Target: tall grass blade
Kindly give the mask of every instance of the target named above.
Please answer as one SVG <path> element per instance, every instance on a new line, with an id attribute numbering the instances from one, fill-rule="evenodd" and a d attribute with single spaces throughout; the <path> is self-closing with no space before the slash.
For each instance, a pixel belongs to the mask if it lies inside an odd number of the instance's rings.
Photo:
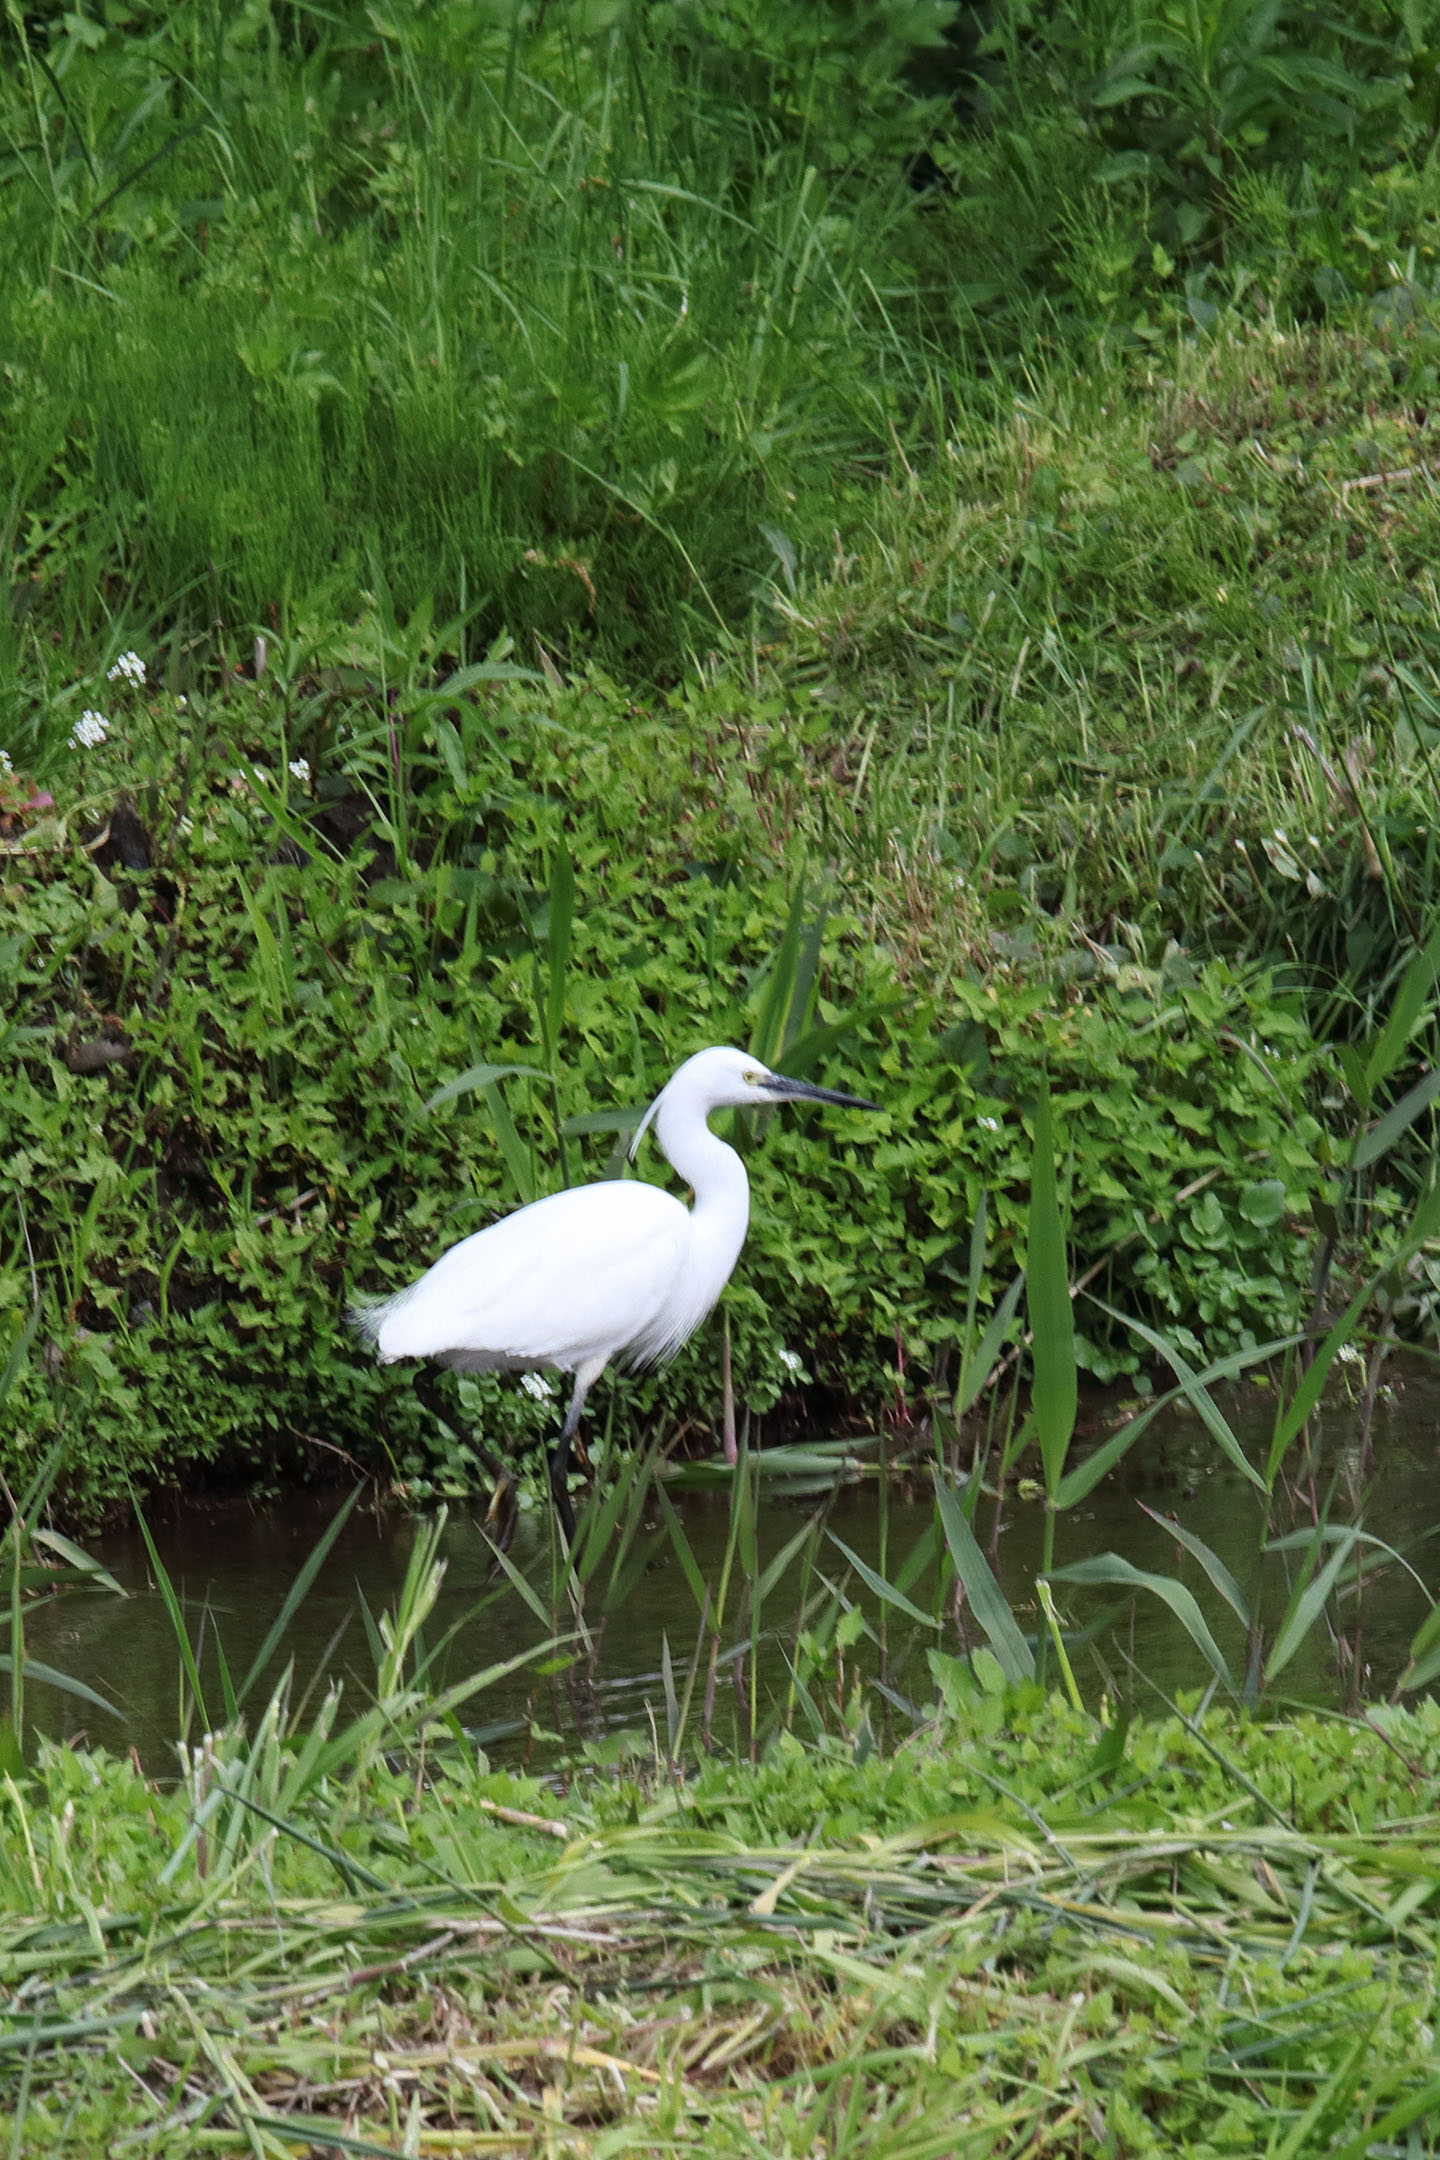
<path id="1" fill-rule="evenodd" d="M 502 1572 L 536 1619 L 544 1626 L 549 1627 L 554 1617 L 538 1592 L 508 1554 L 486 1536 L 485 1541 L 494 1563 Z"/>
<path id="2" fill-rule="evenodd" d="M 1035 1114 L 1026 1286 L 1033 1343 L 1033 1408 L 1048 1497 L 1054 1504 L 1074 1429 L 1078 1398 L 1072 1303 L 1070 1298 L 1066 1250 L 1056 1187 L 1049 1088 L 1043 1089 Z"/>
<path id="3" fill-rule="evenodd" d="M 88 1586 L 124 1598 L 130 1594 L 99 1561 L 61 1533 L 47 1529 L 36 1529 L 31 1532 L 32 1542 L 55 1552 L 66 1564 L 73 1575 Z"/>
<path id="4" fill-rule="evenodd" d="M 338 1508 L 297 1574 L 272 1624 L 254 1657 L 237 1692 L 236 1703 L 241 1709 L 269 1664 L 355 1507 L 365 1487 L 357 1485 Z"/>
<path id="5" fill-rule="evenodd" d="M 1399 2132 L 1428 2125 L 1440 2116 L 1440 2078 L 1432 2078 L 1424 2087 L 1407 2095 L 1344 2145 L 1331 2148 L 1326 2160 L 1366 2160 L 1366 2156 L 1403 2151 L 1395 2141 Z M 1407 2156 L 1414 2151 L 1420 2160 L 1429 2160 L 1422 2145 L 1408 2144 L 1403 2149 Z"/>
<path id="6" fill-rule="evenodd" d="M 1440 1093 L 1440 1066 L 1431 1069 L 1373 1126 L 1357 1138 L 1351 1159 L 1351 1168 L 1358 1171 L 1366 1168 L 1389 1152 L 1396 1142 Z"/>
<path id="7" fill-rule="evenodd" d="M 1345 1311 L 1328 1332 L 1290 1401 L 1284 1407 L 1277 1421 L 1268 1456 L 1264 1481 L 1268 1489 L 1272 1487 L 1281 1464 L 1292 1442 L 1315 1410 L 1331 1367 L 1341 1349 L 1352 1341 L 1375 1288 L 1373 1278 L 1358 1290 Z"/>
<path id="8" fill-rule="evenodd" d="M 1341 1532 L 1325 1565 L 1310 1579 L 1303 1578 L 1291 1596 L 1265 1667 L 1266 1680 L 1273 1680 L 1293 1658 L 1322 1614 L 1338 1579 L 1352 1559 L 1357 1543 L 1357 1532 L 1347 1529 Z M 1325 1538 L 1321 1530 L 1310 1541 L 1312 1554 L 1317 1557 Z"/>
<path id="9" fill-rule="evenodd" d="M 573 865 L 567 849 L 561 844 L 556 849 L 552 866 L 547 932 L 547 969 L 545 1010 L 547 1058 L 553 1073 L 557 1066 L 558 1047 L 563 1026 L 575 896 Z"/>
<path id="10" fill-rule="evenodd" d="M 1015 1685 L 1034 1676 L 1035 1658 L 975 1537 L 956 1493 L 936 1467 L 931 1474 L 945 1542 L 970 1606 L 987 1637 L 1007 1681 Z"/>
<path id="11" fill-rule="evenodd" d="M 933 1615 L 925 1614 L 899 1590 L 859 1557 L 851 1548 L 832 1531 L 829 1535 L 830 1540 L 844 1556 L 848 1563 L 881 1602 L 892 1606 L 920 1625 L 930 1628 L 938 1627 L 939 1621 Z"/>
<path id="12" fill-rule="evenodd" d="M 1180 1621 L 1213 1670 L 1226 1686 L 1234 1688 L 1229 1668 L 1213 1638 L 1193 1594 L 1176 1579 L 1143 1571 L 1115 1553 L 1106 1553 L 1054 1570 L 1053 1579 L 1084 1585 L 1107 1584 L 1145 1590 L 1165 1603 Z"/>
<path id="13" fill-rule="evenodd" d="M 751 1034 L 750 1047 L 760 1059 L 773 1067 L 785 1048 L 786 1023 L 792 1008 L 807 894 L 804 878 L 797 883 L 782 936 L 765 973 L 764 990 Z"/>
<path id="14" fill-rule="evenodd" d="M 1436 921 L 1424 946 L 1414 954 L 1398 986 L 1383 1028 L 1372 1046 L 1364 1071 L 1367 1101 L 1400 1062 L 1428 1000 L 1440 968 L 1440 920 Z"/>
<path id="15" fill-rule="evenodd" d="M 707 1608 L 709 1592 L 695 1557 L 692 1546 L 677 1512 L 663 1484 L 658 1483 L 655 1488 L 672 1546 L 679 1560 L 681 1568 L 699 1610 L 703 1614 Z"/>
<path id="16" fill-rule="evenodd" d="M 783 1580 L 807 1541 L 816 1538 L 822 1517 L 817 1515 L 803 1524 L 769 1561 L 759 1579 L 758 1595 L 762 1604 Z"/>
<path id="17" fill-rule="evenodd" d="M 136 1506 L 134 1512 L 146 1549 L 152 1573 L 161 1597 L 176 1643 L 183 1671 L 203 1728 L 210 1725 L 198 1668 L 179 1600 L 170 1577 L 161 1559 L 143 1512 Z"/>
<path id="18" fill-rule="evenodd" d="M 1208 1544 L 1170 1517 L 1163 1516 L 1141 1501 L 1140 1507 L 1167 1535 L 1173 1538 L 1197 1558 L 1217 1590 L 1234 1612 L 1241 1623 L 1248 1630 L 1252 1623 L 1250 1607 L 1229 1569 Z"/>
<path id="19" fill-rule="evenodd" d="M 972 1354 L 969 1348 L 969 1317 L 967 1313 L 966 1348 L 954 1397 L 954 1415 L 957 1423 L 968 1413 L 984 1387 L 996 1363 L 1025 1287 L 1026 1278 L 1023 1272 L 1013 1279 L 991 1316 L 979 1341 Z"/>
<path id="20" fill-rule="evenodd" d="M 428 1113 L 466 1093 L 479 1089 L 488 1092 L 494 1083 L 508 1077 L 526 1075 L 544 1078 L 549 1076 L 544 1068 L 523 1064 L 502 1064 L 480 1063 L 469 1068 L 437 1089 L 424 1103 L 423 1107 Z"/>
<path id="21" fill-rule="evenodd" d="M 1413 1637 L 1409 1647 L 1407 1663 L 1397 1683 L 1397 1692 L 1406 1692 L 1428 1685 L 1440 1672 L 1440 1603 L 1436 1603 Z"/>
<path id="22" fill-rule="evenodd" d="M 86 1683 L 70 1676 L 45 1662 L 27 1656 L 21 1660 L 23 1680 L 36 1680 L 79 1699 L 119 1719 L 123 1714 L 119 1708 Z M 15 1661 L 10 1653 L 0 1654 L 0 1672 L 14 1674 Z M 18 1736 L 22 1727 L 14 1725 L 13 1730 Z M 13 1694 L 11 1719 L 13 1724 Z"/>
<path id="23" fill-rule="evenodd" d="M 516 1195 L 521 1204 L 529 1204 L 536 1196 L 532 1157 L 521 1141 L 499 1085 L 493 1080 L 484 1085 L 483 1091 L 495 1130 L 497 1142 L 510 1174 Z"/>
<path id="24" fill-rule="evenodd" d="M 1120 1324 L 1137 1334 L 1163 1357 L 1175 1373 L 1184 1397 L 1194 1408 L 1221 1451 L 1237 1470 L 1259 1489 L 1266 1490 L 1266 1481 L 1249 1461 L 1239 1441 L 1198 1375 L 1167 1338 L 1131 1316 L 1115 1311 L 1101 1300 L 1092 1296 L 1090 1301 Z"/>

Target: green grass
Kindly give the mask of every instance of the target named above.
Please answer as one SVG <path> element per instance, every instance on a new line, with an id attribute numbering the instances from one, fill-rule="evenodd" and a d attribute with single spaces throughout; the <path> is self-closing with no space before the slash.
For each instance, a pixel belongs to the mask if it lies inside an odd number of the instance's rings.
<path id="1" fill-rule="evenodd" d="M 803 473 L 877 470 L 900 352 L 875 373 L 886 317 L 868 265 L 892 249 L 904 260 L 919 212 L 897 163 L 925 117 L 891 78 L 943 11 L 923 8 L 826 39 L 798 8 L 758 36 L 751 86 L 725 20 L 662 21 L 643 8 L 489 10 L 455 3 L 421 13 L 291 8 L 262 34 L 197 9 L 156 10 L 128 29 L 62 28 L 16 72 L 3 128 L 10 145 L 8 474 L 21 574 L 43 619 L 88 639 L 97 596 L 123 636 L 151 627 L 344 618 L 382 591 L 403 620 L 424 604 L 479 625 L 672 666 L 744 613 L 772 520 Z M 819 67 L 816 121 L 753 97 Z M 845 166 L 828 163 L 852 120 L 859 137 Z"/>

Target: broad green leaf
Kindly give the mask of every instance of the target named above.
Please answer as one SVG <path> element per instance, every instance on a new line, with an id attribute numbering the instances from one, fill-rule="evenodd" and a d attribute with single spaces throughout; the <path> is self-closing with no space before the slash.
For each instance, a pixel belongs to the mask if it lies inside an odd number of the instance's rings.
<path id="1" fill-rule="evenodd" d="M 932 1472 L 936 1498 L 947 1547 L 971 1608 L 986 1635 L 1008 1681 L 1015 1684 L 1033 1677 L 1035 1668 L 1034 1656 L 980 1547 L 953 1488 L 936 1467 Z"/>
<path id="2" fill-rule="evenodd" d="M 515 681 L 537 683 L 543 679 L 535 671 L 510 663 L 485 661 L 465 665 L 450 675 L 438 688 L 436 695 L 453 701 L 478 684 Z"/>
<path id="3" fill-rule="evenodd" d="M 465 789 L 467 777 L 463 746 L 457 731 L 451 721 L 443 717 L 437 720 L 435 730 L 436 740 L 456 792 L 461 794 Z"/>

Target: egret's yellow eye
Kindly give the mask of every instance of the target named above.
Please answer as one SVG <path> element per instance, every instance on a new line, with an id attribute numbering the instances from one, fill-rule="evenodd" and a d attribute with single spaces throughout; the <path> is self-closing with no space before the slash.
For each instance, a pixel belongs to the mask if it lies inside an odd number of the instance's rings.
<path id="1" fill-rule="evenodd" d="M 758 1074 L 753 1070 L 746 1070 L 742 1076 L 745 1083 L 749 1085 L 755 1085 L 758 1081 Z"/>

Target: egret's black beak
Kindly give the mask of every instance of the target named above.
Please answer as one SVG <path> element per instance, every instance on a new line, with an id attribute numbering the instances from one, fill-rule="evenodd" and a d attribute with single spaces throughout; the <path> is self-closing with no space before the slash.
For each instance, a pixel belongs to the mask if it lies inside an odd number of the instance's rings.
<path id="1" fill-rule="evenodd" d="M 760 1091 L 770 1098 L 781 1101 L 800 1100 L 878 1111 L 880 1106 L 865 1099 L 841 1092 L 820 1087 L 781 1074 L 772 1074 L 760 1083 Z"/>

